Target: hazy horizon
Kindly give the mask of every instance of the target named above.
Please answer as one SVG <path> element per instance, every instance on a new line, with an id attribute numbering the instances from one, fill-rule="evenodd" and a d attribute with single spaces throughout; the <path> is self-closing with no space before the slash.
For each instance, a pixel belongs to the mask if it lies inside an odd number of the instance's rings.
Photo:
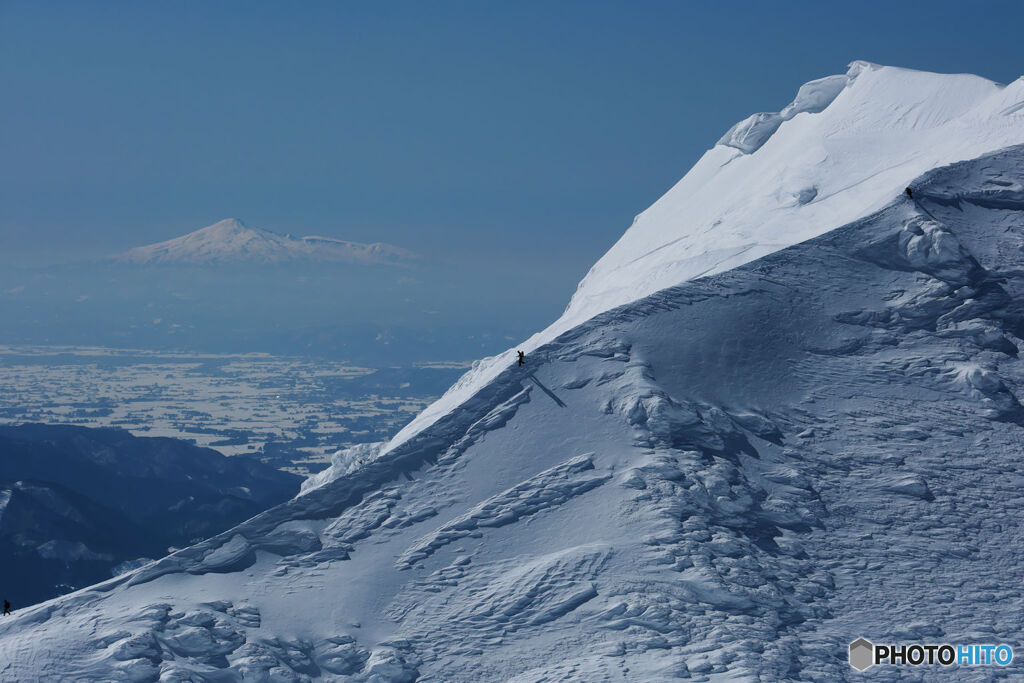
<path id="1" fill-rule="evenodd" d="M 928 3 L 928 11 L 876 2 L 847 7 L 795 2 L 780 5 L 645 3 L 640 11 L 615 3 L 418 4 L 238 3 L 164 5 L 111 2 L 0 3 L 0 83 L 6 95 L 0 150 L 0 263 L 14 276 L 28 268 L 92 259 L 184 235 L 229 217 L 272 232 L 391 244 L 423 255 L 435 288 L 419 292 L 418 311 L 447 307 L 464 329 L 502 329 L 500 337 L 524 338 L 557 317 L 592 264 L 616 242 L 636 216 L 672 186 L 733 123 L 753 113 L 785 107 L 802 82 L 843 71 L 855 59 L 942 72 L 970 72 L 1005 82 L 1019 77 L 1024 51 L 1014 32 L 1024 8 L 1004 1 L 981 3 L 993 11 L 964 13 L 959 3 Z M 442 323 L 428 314 L 416 323 L 426 329 Z M 376 292 L 370 298 L 384 302 L 395 293 Z M 28 284 L 16 278 L 0 294 Z M 49 316 L 41 307 L 28 317 Z"/>

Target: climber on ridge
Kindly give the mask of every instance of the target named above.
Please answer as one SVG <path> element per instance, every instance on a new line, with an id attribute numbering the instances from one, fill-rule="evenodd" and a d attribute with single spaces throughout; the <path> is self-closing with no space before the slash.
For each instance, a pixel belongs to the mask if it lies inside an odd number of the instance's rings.
<path id="1" fill-rule="evenodd" d="M 913 199 L 913 195 L 912 190 L 910 187 L 906 187 L 905 190 L 906 195 L 910 198 Z"/>
<path id="2" fill-rule="evenodd" d="M 518 366 L 523 366 L 525 363 L 525 356 L 524 352 L 520 350 L 521 351 L 517 351 L 518 357 Z"/>

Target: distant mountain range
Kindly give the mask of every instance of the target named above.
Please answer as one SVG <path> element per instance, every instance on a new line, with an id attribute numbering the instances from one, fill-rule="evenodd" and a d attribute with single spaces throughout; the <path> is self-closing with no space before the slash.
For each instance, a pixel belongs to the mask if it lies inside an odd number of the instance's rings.
<path id="1" fill-rule="evenodd" d="M 317 236 L 295 237 L 249 227 L 237 219 L 229 218 L 183 236 L 169 240 L 135 248 L 112 257 L 115 261 L 140 265 L 161 264 L 186 264 L 190 265 L 243 263 L 252 264 L 281 264 L 307 262 L 340 263 L 367 265 L 407 265 L 419 259 L 419 255 L 411 251 L 383 243 L 369 244 Z"/>

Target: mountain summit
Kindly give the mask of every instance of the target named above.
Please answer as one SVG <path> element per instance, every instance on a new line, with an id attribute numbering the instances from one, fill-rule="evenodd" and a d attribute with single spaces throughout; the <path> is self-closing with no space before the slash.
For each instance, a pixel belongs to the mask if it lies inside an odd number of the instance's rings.
<path id="1" fill-rule="evenodd" d="M 756 113 L 731 127 L 676 185 L 638 216 L 617 243 L 591 268 L 573 297 L 566 315 L 570 324 L 686 280 L 721 272 L 823 233 L 881 209 L 917 177 L 931 169 L 1024 142 L 1024 77 L 1005 86 L 975 75 L 930 73 L 854 60 L 844 74 L 817 79 L 801 86 L 792 102 L 781 111 Z"/>
<path id="2" fill-rule="evenodd" d="M 313 236 L 298 238 L 246 226 L 241 220 L 229 218 L 183 236 L 162 242 L 135 248 L 114 257 L 118 261 L 136 264 L 226 264 L 230 263 L 279 264 L 298 262 L 331 262 L 370 265 L 376 264 L 393 265 L 406 264 L 418 258 L 413 252 L 383 243 L 368 244 Z"/>
<path id="3" fill-rule="evenodd" d="M 477 681 L 852 680 L 847 647 L 861 636 L 877 643 L 1018 643 L 1022 609 L 1024 360 L 1024 80 L 1003 87 L 975 76 L 947 76 L 855 63 L 847 74 L 806 84 L 788 108 L 742 121 L 632 227 L 586 277 L 564 316 L 523 344 L 524 366 L 513 350 L 481 361 L 388 443 L 362 445 L 335 455 L 331 468 L 307 482 L 301 495 L 219 535 L 111 580 L 0 620 L 0 655 L 6 679 Z M 956 669 L 957 680 L 986 680 L 1013 672 L 975 665 Z M 880 670 L 883 678 L 930 676 L 938 669 Z"/>

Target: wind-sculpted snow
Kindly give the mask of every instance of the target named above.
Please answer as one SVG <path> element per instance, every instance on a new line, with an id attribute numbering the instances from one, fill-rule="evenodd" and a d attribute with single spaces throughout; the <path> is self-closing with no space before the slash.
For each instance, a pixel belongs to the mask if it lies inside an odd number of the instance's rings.
<path id="1" fill-rule="evenodd" d="M 755 114 L 736 124 L 719 140 L 717 144 L 733 147 L 749 154 L 759 149 L 784 122 L 801 113 L 817 113 L 823 111 L 855 77 L 861 65 L 856 70 L 852 69 L 849 75 L 831 76 L 806 83 L 800 88 L 794 101 L 780 112 L 766 112 Z"/>
<path id="2" fill-rule="evenodd" d="M 469 511 L 415 542 L 398 560 L 400 566 L 409 567 L 431 555 L 440 548 L 467 536 L 479 535 L 480 528 L 503 526 L 514 523 L 527 516 L 548 508 L 559 505 L 600 485 L 610 478 L 610 474 L 592 474 L 593 464 L 588 455 L 573 457 L 564 463 L 543 472 L 479 504 Z"/>
<path id="3" fill-rule="evenodd" d="M 349 448 L 340 450 L 332 455 L 330 466 L 324 470 L 311 476 L 302 483 L 300 495 L 349 473 L 373 459 L 379 455 L 386 442 L 358 444 Z"/>
<path id="4" fill-rule="evenodd" d="M 448 406 L 363 462 L 340 456 L 337 476 L 225 533 L 98 586 L 28 609 L 0 621 L 0 659 L 4 680 L 519 680 L 852 680 L 859 676 L 846 662 L 847 645 L 861 635 L 875 642 L 1020 642 L 1024 469 L 1021 457 L 1024 326 L 1024 147 L 1015 147 L 916 178 L 914 200 L 902 195 L 872 215 L 727 272 L 670 287 L 598 315 L 529 350 L 526 363 L 482 364 L 448 398 Z M 960 667 L 948 674 L 965 681 L 1017 676 L 1016 668 Z M 933 673 L 880 667 L 870 674 L 882 681 Z"/>

